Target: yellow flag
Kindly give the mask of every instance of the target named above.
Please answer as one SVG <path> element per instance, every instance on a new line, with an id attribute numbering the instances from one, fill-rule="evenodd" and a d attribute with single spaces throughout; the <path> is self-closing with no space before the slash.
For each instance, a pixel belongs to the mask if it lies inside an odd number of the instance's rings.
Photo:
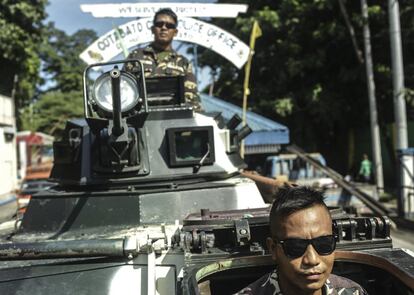
<path id="1" fill-rule="evenodd" d="M 250 54 L 248 58 L 248 60 L 245 67 L 245 71 L 244 90 L 244 99 L 243 97 L 244 105 L 247 101 L 247 95 L 249 95 L 249 90 L 248 88 L 250 73 L 252 58 L 254 51 L 255 44 L 255 40 L 262 35 L 262 32 L 257 20 L 255 20 L 253 24 L 252 30 L 250 38 Z"/>
<path id="2" fill-rule="evenodd" d="M 250 48 L 253 49 L 254 49 L 255 43 L 256 38 L 260 37 L 262 35 L 262 31 L 259 25 L 257 20 L 255 20 L 253 24 L 253 26 L 250 39 Z"/>
<path id="3" fill-rule="evenodd" d="M 247 98 L 250 93 L 249 87 L 249 83 L 251 66 L 252 58 L 254 51 L 255 43 L 256 39 L 262 35 L 262 32 L 257 20 L 255 20 L 253 24 L 252 30 L 250 38 L 250 53 L 245 68 L 245 77 L 243 87 L 243 102 L 242 123 L 244 127 L 246 124 L 247 100 Z M 242 141 L 240 152 L 241 157 L 244 157 L 244 141 Z"/>

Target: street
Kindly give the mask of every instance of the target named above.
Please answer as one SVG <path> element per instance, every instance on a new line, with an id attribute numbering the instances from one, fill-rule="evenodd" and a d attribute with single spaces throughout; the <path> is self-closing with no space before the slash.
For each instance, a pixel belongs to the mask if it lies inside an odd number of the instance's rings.
<path id="1" fill-rule="evenodd" d="M 393 247 L 396 248 L 401 248 L 411 250 L 414 254 L 414 236 L 413 231 L 408 230 L 399 228 L 400 229 L 392 229 L 391 231 L 391 235 L 393 242 Z"/>

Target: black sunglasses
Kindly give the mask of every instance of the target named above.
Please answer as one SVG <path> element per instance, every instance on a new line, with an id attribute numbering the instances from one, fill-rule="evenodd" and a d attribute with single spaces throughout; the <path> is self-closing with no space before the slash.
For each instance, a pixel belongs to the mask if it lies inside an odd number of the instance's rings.
<path id="1" fill-rule="evenodd" d="M 174 29 L 176 28 L 176 24 L 162 21 L 158 21 L 154 23 L 154 26 L 160 28 L 164 27 L 164 24 L 167 29 Z"/>
<path id="2" fill-rule="evenodd" d="M 319 255 L 330 255 L 334 251 L 336 247 L 336 243 L 335 236 L 331 235 L 322 236 L 312 239 L 301 239 L 295 238 L 280 240 L 274 240 L 275 243 L 280 243 L 286 256 L 290 258 L 297 258 L 303 256 L 309 244 L 311 244 Z"/>

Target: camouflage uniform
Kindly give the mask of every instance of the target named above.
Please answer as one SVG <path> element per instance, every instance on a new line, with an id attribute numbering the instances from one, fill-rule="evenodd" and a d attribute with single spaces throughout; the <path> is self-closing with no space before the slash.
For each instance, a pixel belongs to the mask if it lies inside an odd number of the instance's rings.
<path id="1" fill-rule="evenodd" d="M 184 94 L 186 102 L 188 102 L 197 110 L 201 109 L 200 99 L 197 93 L 197 84 L 192 69 L 192 64 L 183 56 L 174 51 L 170 51 L 162 56 L 166 56 L 161 60 L 158 59 L 159 52 L 155 50 L 152 44 L 144 48 L 136 49 L 129 54 L 128 59 L 139 59 L 143 64 L 145 77 L 179 76 L 180 75 L 185 76 L 184 85 Z M 125 67 L 127 71 L 134 72 L 134 63 L 127 63 Z"/>
<path id="2" fill-rule="evenodd" d="M 331 274 L 323 286 L 323 290 L 322 294 L 327 295 L 368 295 L 368 293 L 358 284 L 346 278 Z M 278 280 L 277 270 L 274 271 L 261 277 L 261 278 L 248 286 L 234 295 L 282 295 Z"/>

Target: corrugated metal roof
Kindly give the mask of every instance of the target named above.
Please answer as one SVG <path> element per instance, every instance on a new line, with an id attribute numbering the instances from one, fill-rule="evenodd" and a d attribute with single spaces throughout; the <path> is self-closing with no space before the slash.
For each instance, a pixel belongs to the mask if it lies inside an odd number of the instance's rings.
<path id="1" fill-rule="evenodd" d="M 246 114 L 247 125 L 254 131 L 245 139 L 245 150 L 246 154 L 268 153 L 277 152 L 280 148 L 280 144 L 289 144 L 289 129 L 285 126 L 262 116 L 249 111 Z M 221 114 L 225 120 L 229 120 L 235 113 L 242 117 L 242 108 L 233 104 L 224 101 L 218 98 L 204 94 L 200 95 L 203 107 L 206 112 L 221 112 Z"/>

